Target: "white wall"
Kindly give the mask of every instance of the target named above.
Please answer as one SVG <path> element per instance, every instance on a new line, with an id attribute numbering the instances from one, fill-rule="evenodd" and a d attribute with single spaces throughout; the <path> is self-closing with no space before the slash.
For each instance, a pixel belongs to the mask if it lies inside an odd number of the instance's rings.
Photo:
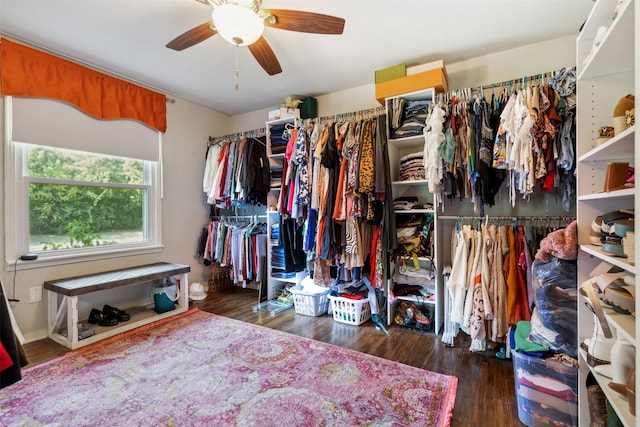
<path id="1" fill-rule="evenodd" d="M 446 63 L 450 91 L 502 82 L 556 70 L 561 67 L 575 67 L 576 56 L 575 49 L 576 34 L 547 41 L 454 63 Z M 312 95 L 318 100 L 318 117 L 327 116 L 379 107 L 380 105 L 375 98 L 374 70 L 371 70 L 371 84 L 325 95 Z M 230 134 L 264 127 L 268 116 L 269 108 L 231 117 Z M 339 79 L 339 71 L 335 76 Z"/>
<path id="2" fill-rule="evenodd" d="M 568 67 L 575 66 L 576 58 L 576 42 L 577 34 L 564 37 L 492 54 L 446 65 L 448 73 L 450 89 L 472 88 L 483 85 L 502 82 L 555 70 L 561 67 Z"/>
<path id="3" fill-rule="evenodd" d="M 199 230 L 207 222 L 208 210 L 201 188 L 206 144 L 209 136 L 217 136 L 265 127 L 269 108 L 231 117 L 218 113 L 188 102 L 177 99 L 175 103 L 167 106 L 168 129 L 164 137 L 164 160 L 163 240 L 165 246 L 163 252 L 157 254 L 66 265 L 58 267 L 21 270 L 16 275 L 16 297 L 22 302 L 12 304 L 12 308 L 20 328 L 28 341 L 46 336 L 46 301 L 34 304 L 28 304 L 28 287 L 40 285 L 47 280 L 160 261 L 183 263 L 191 265 L 190 281 L 206 282 L 208 271 L 194 256 L 195 247 Z M 451 90 L 500 82 L 554 70 L 560 67 L 575 65 L 575 35 L 446 65 Z M 319 116 L 332 115 L 377 107 L 372 69 L 370 84 L 326 95 L 317 95 Z M 5 266 L 1 273 L 2 282 L 7 293 L 12 296 L 13 270 Z M 4 246 L 0 245 L 0 259 L 4 259 Z M 0 225 L 0 238 L 4 239 L 4 226 Z M 0 212 L 0 224 L 4 224 L 3 208 Z M 4 187 L 4 183 L 0 183 L 0 193 Z M 0 132 L 4 133 L 0 121 Z"/>
<path id="4" fill-rule="evenodd" d="M 167 131 L 163 137 L 164 175 L 164 197 L 162 202 L 163 236 L 164 248 L 162 252 L 148 255 L 132 256 L 99 261 L 68 264 L 55 267 L 45 267 L 19 270 L 14 277 L 13 266 L 6 266 L 1 272 L 2 283 L 6 294 L 13 297 L 13 282 L 15 276 L 15 296 L 21 302 L 10 304 L 21 332 L 27 341 L 46 337 L 47 319 L 46 290 L 42 303 L 28 304 L 28 288 L 41 285 L 47 280 L 86 274 L 162 261 L 191 265 L 190 282 L 199 281 L 205 284 L 208 278 L 208 268 L 204 267 L 194 255 L 199 231 L 207 221 L 209 210 L 202 189 L 202 181 L 207 142 L 210 135 L 227 133 L 230 120 L 228 116 L 213 111 L 199 105 L 177 99 L 173 104 L 167 103 Z M 100 309 L 104 303 L 117 304 L 131 294 L 116 296 L 111 301 L 104 301 L 105 296 L 96 297 L 92 302 Z M 2 194 L 3 207 L 0 211 L 0 237 L 4 242 L 4 194 Z M 4 245 L 0 243 L 0 259 L 4 259 Z M 0 123 L 0 131 L 4 136 L 3 119 Z M 4 192 L 4 182 L 0 186 L 0 192 Z M 2 102 L 0 102 L 0 114 L 2 114 Z M 0 157 L 0 165 L 5 163 Z M 0 150 L 1 157 L 5 150 Z"/>

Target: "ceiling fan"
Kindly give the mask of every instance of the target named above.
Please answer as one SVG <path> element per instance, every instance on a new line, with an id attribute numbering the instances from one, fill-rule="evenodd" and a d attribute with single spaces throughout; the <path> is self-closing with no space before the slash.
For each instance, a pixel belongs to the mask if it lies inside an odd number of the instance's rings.
<path id="1" fill-rule="evenodd" d="M 345 23 L 344 19 L 328 15 L 305 11 L 282 9 L 261 9 L 262 0 L 196 0 L 213 6 L 212 20 L 197 26 L 180 35 L 168 43 L 165 47 L 178 51 L 183 50 L 199 43 L 219 33 L 227 41 L 237 46 L 247 46 L 254 57 L 266 72 L 271 76 L 282 72 L 278 59 L 268 43 L 262 34 L 265 27 L 308 33 L 323 34 L 342 34 Z"/>

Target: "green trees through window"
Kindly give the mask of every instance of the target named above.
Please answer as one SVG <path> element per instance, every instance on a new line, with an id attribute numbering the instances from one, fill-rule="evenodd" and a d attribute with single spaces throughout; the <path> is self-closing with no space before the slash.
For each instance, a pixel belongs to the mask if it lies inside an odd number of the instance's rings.
<path id="1" fill-rule="evenodd" d="M 30 250 L 52 250 L 116 244 L 142 240 L 144 236 L 144 225 L 146 192 L 144 168 L 145 161 L 32 145 L 27 147 L 27 166 L 26 171 L 28 185 Z"/>

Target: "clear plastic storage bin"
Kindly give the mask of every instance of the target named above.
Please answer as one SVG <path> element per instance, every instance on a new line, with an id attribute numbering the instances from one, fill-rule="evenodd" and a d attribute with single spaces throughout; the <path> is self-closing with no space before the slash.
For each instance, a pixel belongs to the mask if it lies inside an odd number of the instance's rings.
<path id="1" fill-rule="evenodd" d="M 530 427 L 545 426 L 578 426 L 578 402 L 577 398 L 578 382 L 578 368 L 566 365 L 557 361 L 541 358 L 537 358 L 513 351 L 511 353 L 513 361 L 515 385 L 518 407 L 518 415 L 521 422 Z"/>

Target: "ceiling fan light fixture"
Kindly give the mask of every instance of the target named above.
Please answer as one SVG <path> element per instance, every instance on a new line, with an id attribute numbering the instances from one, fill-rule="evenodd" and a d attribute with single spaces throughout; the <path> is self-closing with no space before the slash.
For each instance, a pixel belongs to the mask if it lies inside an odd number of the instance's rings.
<path id="1" fill-rule="evenodd" d="M 248 8 L 237 4 L 223 4 L 214 8 L 212 14 L 212 21 L 218 33 L 228 42 L 238 46 L 246 46 L 254 43 L 261 37 L 264 30 L 264 21 L 255 12 Z"/>

